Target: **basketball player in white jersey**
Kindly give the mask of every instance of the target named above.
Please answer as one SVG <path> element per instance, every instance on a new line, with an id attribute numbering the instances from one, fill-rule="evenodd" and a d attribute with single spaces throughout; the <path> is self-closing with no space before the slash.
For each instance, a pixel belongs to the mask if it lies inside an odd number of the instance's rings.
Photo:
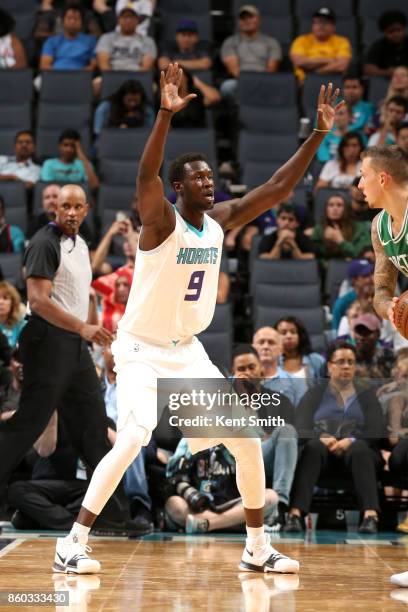
<path id="1" fill-rule="evenodd" d="M 69 535 L 57 541 L 54 572 L 98 573 L 101 564 L 88 556 L 87 538 L 91 527 L 130 464 L 149 441 L 157 420 L 157 378 L 223 378 L 222 374 L 210 361 L 202 345 L 195 336 L 208 326 L 214 314 L 224 231 L 245 224 L 284 200 L 303 176 L 325 135 L 332 127 L 338 90 L 332 95 L 332 85 L 322 86 L 319 94 L 316 129 L 291 159 L 265 183 L 242 198 L 219 204 L 214 208 L 214 186 L 212 170 L 201 155 L 185 155 L 173 162 L 170 171 L 170 181 L 177 194 L 177 203 L 173 207 L 165 197 L 159 174 L 172 115 L 182 109 L 194 98 L 194 93 L 180 99 L 178 92 L 183 72 L 176 64 L 170 64 L 166 73 L 161 74 L 161 107 L 140 161 L 137 183 L 139 212 L 142 224 L 133 282 L 125 313 L 118 326 L 117 340 L 112 345 L 117 374 L 118 433 L 115 445 L 96 468 L 77 519 Z M 224 440 L 204 439 L 190 439 L 191 451 L 196 452 L 223 442 L 236 459 L 237 484 L 243 501 L 248 537 L 239 569 L 246 571 L 297 573 L 299 568 L 298 562 L 278 553 L 270 544 L 269 537 L 264 534 L 263 511 L 265 500 L 265 479 L 260 439 L 256 438 L 229 438 Z"/>

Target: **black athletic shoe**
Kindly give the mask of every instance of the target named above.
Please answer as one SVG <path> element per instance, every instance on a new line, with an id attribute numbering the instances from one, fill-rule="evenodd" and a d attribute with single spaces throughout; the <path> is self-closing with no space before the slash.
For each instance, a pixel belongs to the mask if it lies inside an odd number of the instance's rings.
<path id="1" fill-rule="evenodd" d="M 112 536 L 135 537 L 145 535 L 147 535 L 152 532 L 153 528 L 152 524 L 148 523 L 143 519 L 141 522 L 136 516 L 134 519 L 129 519 L 121 523 L 104 520 L 98 520 L 95 524 L 92 530 L 92 535 L 107 536 Z"/>
<path id="2" fill-rule="evenodd" d="M 304 531 L 304 522 L 302 518 L 294 515 L 288 514 L 286 519 L 286 523 L 283 529 L 284 532 L 300 532 Z"/>
<path id="3" fill-rule="evenodd" d="M 378 531 L 378 519 L 372 516 L 371 516 L 364 518 L 358 529 L 359 534 L 360 533 L 371 534 L 376 534 Z"/>

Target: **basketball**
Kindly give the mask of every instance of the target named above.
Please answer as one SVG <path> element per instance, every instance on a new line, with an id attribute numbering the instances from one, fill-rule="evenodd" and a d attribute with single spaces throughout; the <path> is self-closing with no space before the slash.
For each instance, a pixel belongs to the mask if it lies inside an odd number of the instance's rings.
<path id="1" fill-rule="evenodd" d="M 408 291 L 404 291 L 406 292 L 402 293 L 395 305 L 394 312 L 394 318 L 397 329 L 402 336 L 408 339 Z"/>

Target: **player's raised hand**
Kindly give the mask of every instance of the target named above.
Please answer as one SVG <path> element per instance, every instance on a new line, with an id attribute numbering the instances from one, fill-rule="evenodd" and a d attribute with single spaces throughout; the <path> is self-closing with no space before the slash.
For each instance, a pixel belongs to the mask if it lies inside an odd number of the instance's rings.
<path id="1" fill-rule="evenodd" d="M 161 97 L 161 106 L 175 113 L 181 110 L 193 99 L 197 97 L 196 94 L 190 94 L 181 99 L 179 93 L 179 89 L 181 84 L 183 72 L 176 62 L 175 64 L 170 63 L 166 71 L 167 72 L 161 71 L 160 79 Z"/>
<path id="2" fill-rule="evenodd" d="M 333 84 L 329 83 L 327 87 L 324 85 L 321 86 L 318 99 L 317 118 L 317 130 L 331 130 L 333 126 L 335 113 L 337 109 L 342 107 L 346 102 L 342 101 L 336 104 L 337 99 L 340 93 L 340 89 L 336 88 L 333 94 Z"/>

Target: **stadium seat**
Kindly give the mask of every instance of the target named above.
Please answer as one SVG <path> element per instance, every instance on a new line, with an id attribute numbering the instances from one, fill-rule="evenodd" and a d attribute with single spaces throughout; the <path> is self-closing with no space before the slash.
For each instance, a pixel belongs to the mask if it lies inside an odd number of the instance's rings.
<path id="1" fill-rule="evenodd" d="M 93 96 L 92 83 L 92 75 L 89 71 L 71 70 L 48 70 L 41 73 L 42 83 L 41 81 L 40 102 L 59 102 L 65 104 L 79 104 L 92 103 Z"/>
<path id="2" fill-rule="evenodd" d="M 98 197 L 98 213 L 102 215 L 106 210 L 125 211 L 130 211 L 131 202 L 132 202 L 135 190 L 135 186 L 128 186 L 110 185 L 103 183 L 100 186 Z"/>
<path id="3" fill-rule="evenodd" d="M 36 17 L 35 12 L 27 12 L 27 13 L 15 15 L 16 25 L 14 31 L 15 33 L 23 43 L 30 40 L 31 36 L 32 37 L 36 22 Z"/>
<path id="4" fill-rule="evenodd" d="M 398 10 L 406 14 L 407 14 L 407 5 L 406 0 L 392 0 L 388 6 L 381 0 L 359 0 L 358 7 L 358 12 L 362 17 L 372 19 L 377 19 L 387 10 Z"/>
<path id="5" fill-rule="evenodd" d="M 27 211 L 27 196 L 25 187 L 23 181 L 0 181 L 0 194 L 3 198 L 5 202 L 6 210 L 6 214 L 7 216 L 7 211 L 13 208 L 23 208 Z"/>
<path id="6" fill-rule="evenodd" d="M 253 304 L 265 306 L 284 307 L 289 304 L 292 307 L 316 307 L 321 306 L 321 298 L 320 283 L 308 284 L 302 285 L 300 289 L 298 283 L 291 285 L 286 284 L 270 283 L 265 284 L 256 283 Z"/>
<path id="7" fill-rule="evenodd" d="M 327 187 L 328 188 L 321 188 L 317 190 L 314 196 L 314 218 L 316 223 L 320 223 L 322 219 L 324 212 L 326 202 L 328 198 L 334 195 L 343 195 L 346 199 L 347 203 L 350 199 L 349 191 L 345 189 L 335 189 Z"/>
<path id="8" fill-rule="evenodd" d="M 243 184 L 247 186 L 247 188 L 251 189 L 260 185 L 269 179 L 282 164 L 281 162 L 263 162 L 247 161 L 242 163 L 242 175 L 241 179 Z"/>
<path id="9" fill-rule="evenodd" d="M 262 33 L 275 38 L 283 47 L 283 53 L 287 52 L 293 39 L 293 29 L 294 31 L 293 21 L 291 16 L 277 16 L 267 15 L 262 17 L 261 28 Z"/>
<path id="10" fill-rule="evenodd" d="M 254 296 L 256 284 L 285 284 L 292 285 L 296 284 L 300 286 L 311 284 L 318 284 L 320 280 L 317 260 L 311 260 L 298 261 L 294 260 L 265 260 L 256 258 L 254 262 L 250 283 L 250 293 Z"/>
<path id="11" fill-rule="evenodd" d="M 17 253 L 0 253 L 0 269 L 2 272 L 4 279 L 11 284 L 19 289 L 23 289 L 25 285 L 22 275 L 22 258 L 21 254 Z"/>
<path id="12" fill-rule="evenodd" d="M 37 157 L 43 160 L 52 157 L 58 157 L 58 142 L 60 135 L 64 128 L 46 128 L 38 127 L 36 134 L 37 152 Z M 88 157 L 91 151 L 90 140 L 90 134 L 89 129 L 86 127 L 78 130 L 81 138 L 81 146 Z"/>
<path id="13" fill-rule="evenodd" d="M 258 106 L 280 108 L 293 107 L 296 103 L 296 89 L 295 78 L 292 73 L 273 73 L 275 74 L 256 72 L 241 72 L 238 82 L 238 95 L 240 104 L 248 106 Z"/>
<path id="14" fill-rule="evenodd" d="M 251 279 L 255 260 L 258 259 L 258 253 L 259 245 L 261 241 L 263 235 L 257 234 L 253 236 L 249 253 L 248 268 L 250 277 Z"/>
<path id="15" fill-rule="evenodd" d="M 184 13 L 183 12 L 177 13 L 168 13 L 166 8 L 165 18 L 162 23 L 162 30 L 160 36 L 161 43 L 174 40 L 178 24 L 180 20 L 188 18 L 196 22 L 198 29 L 199 37 L 201 41 L 212 41 L 213 39 L 212 22 L 210 12 L 202 13 L 193 13 L 190 9 Z"/>
<path id="16" fill-rule="evenodd" d="M 324 4 L 317 2 L 314 0 L 294 0 L 294 14 L 300 17 L 308 17 L 311 19 L 314 12 L 320 8 L 321 5 L 332 9 L 335 13 L 337 18 L 345 18 L 352 17 L 354 13 L 354 0 L 343 0 L 340 2 L 337 0 L 325 0 Z"/>
<path id="17" fill-rule="evenodd" d="M 256 6 L 259 10 L 263 19 L 266 16 L 270 16 L 281 17 L 290 16 L 291 12 L 291 3 L 286 0 L 254 0 L 251 4 Z M 238 15 L 239 8 L 245 3 L 241 0 L 234 0 L 233 5 L 233 14 Z"/>
<path id="18" fill-rule="evenodd" d="M 190 72 L 196 76 L 202 81 L 206 84 L 211 85 L 211 87 L 214 83 L 213 82 L 213 74 L 211 70 L 191 70 Z"/>
<path id="19" fill-rule="evenodd" d="M 99 177 L 104 183 L 114 185 L 131 185 L 136 186 L 136 178 L 138 170 L 138 161 L 134 160 L 113 159 L 101 158 L 99 164 Z"/>
<path id="20" fill-rule="evenodd" d="M 31 129 L 31 107 L 30 103 L 13 103 L 9 102 L 5 103 L 0 102 L 0 129 L 5 129 L 9 130 L 14 128 L 16 132 L 22 129 Z"/>
<path id="21" fill-rule="evenodd" d="M 25 233 L 27 229 L 27 210 L 25 206 L 9 206 L 6 211 L 6 220 L 10 225 L 14 225 L 18 227 Z M 1 190 L 1 184 L 0 187 Z"/>
<path id="22" fill-rule="evenodd" d="M 158 7 L 166 16 L 170 13 L 177 13 L 175 14 L 187 13 L 208 14 L 211 9 L 211 0 L 194 0 L 194 3 L 190 0 L 160 0 Z"/>
<path id="23" fill-rule="evenodd" d="M 362 20 L 361 29 L 361 35 L 362 45 L 365 53 L 371 45 L 378 39 L 382 38 L 383 34 L 378 28 L 377 20 L 367 17 Z"/>
<path id="24" fill-rule="evenodd" d="M 117 91 L 124 82 L 128 80 L 135 80 L 139 81 L 145 90 L 147 99 L 149 103 L 153 104 L 154 100 L 153 89 L 153 71 L 106 71 L 102 73 L 102 80 L 101 99 L 105 99 Z"/>
<path id="25" fill-rule="evenodd" d="M 342 77 L 338 74 L 325 74 L 322 81 L 322 75 L 318 74 L 313 74 L 309 73 L 306 77 L 304 84 L 302 101 L 304 109 L 316 109 L 320 89 L 322 82 L 327 83 L 332 82 L 334 90 L 337 87 L 341 89 L 342 83 Z"/>
<path id="26" fill-rule="evenodd" d="M 22 69 L 20 70 L 0 70 L 0 103 L 18 103 L 22 104 L 31 101 L 33 94 L 33 74 L 31 69 Z"/>
<path id="27" fill-rule="evenodd" d="M 232 320 L 232 309 L 231 304 L 217 304 L 215 310 L 213 320 L 208 328 L 198 336 L 208 353 L 210 358 L 215 364 L 228 370 L 229 371 L 231 364 L 232 333 L 233 329 Z"/>
<path id="28" fill-rule="evenodd" d="M 0 128 L 0 155 L 14 155 L 14 146 L 15 136 L 18 129 L 14 128 L 10 129 Z M 25 129 L 25 126 L 21 126 L 22 129 Z"/>
<path id="29" fill-rule="evenodd" d="M 210 160 L 216 159 L 215 136 L 214 130 L 210 128 L 196 128 L 186 129 L 178 128 L 169 132 L 165 150 L 165 157 L 171 160 L 187 152 L 199 152 L 203 154 Z"/>
<path id="30" fill-rule="evenodd" d="M 287 305 L 280 307 L 259 305 L 255 304 L 254 311 L 254 330 L 264 326 L 273 326 L 279 318 L 286 316 L 293 316 L 302 321 L 311 337 L 311 341 L 314 336 L 324 336 L 324 312 L 322 307 L 308 308 L 294 307 Z"/>
<path id="31" fill-rule="evenodd" d="M 240 137 L 238 158 L 242 167 L 247 161 L 258 162 L 278 162 L 287 161 L 295 152 L 298 147 L 298 140 L 297 135 L 290 134 L 286 135 L 278 134 L 251 133 L 246 130 L 241 130 Z"/>
<path id="32" fill-rule="evenodd" d="M 80 130 L 89 125 L 91 113 L 91 107 L 88 103 L 82 104 L 65 104 L 44 102 L 40 102 L 38 106 L 37 119 L 38 127 L 45 128 L 57 128 L 61 131 L 70 128 Z"/>
<path id="33" fill-rule="evenodd" d="M 121 159 L 130 159 L 135 161 L 140 159 L 147 140 L 151 132 L 150 128 L 138 128 L 126 130 L 113 128 L 104 128 L 101 133 L 97 146 L 99 158 L 103 159 L 106 158 L 118 160 Z"/>
<path id="34" fill-rule="evenodd" d="M 347 260 L 339 259 L 330 259 L 328 262 L 325 281 L 325 293 L 329 300 L 330 307 L 333 306 L 336 299 L 337 299 L 340 287 L 343 281 L 346 279 L 349 262 Z"/>
<path id="35" fill-rule="evenodd" d="M 383 101 L 386 97 L 388 88 L 390 83 L 388 78 L 381 77 L 377 76 L 370 76 L 368 80 L 368 100 L 377 105 L 381 101 Z"/>
<path id="36" fill-rule="evenodd" d="M 12 14 L 14 17 L 31 11 L 35 12 L 37 9 L 37 4 L 36 0 L 1 0 L 0 3 L 1 8 Z"/>
<path id="37" fill-rule="evenodd" d="M 296 106 L 284 108 L 270 108 L 255 106 L 243 106 L 239 107 L 239 117 L 242 128 L 248 131 L 264 133 L 285 134 L 292 134 L 297 133 L 299 124 L 298 111 Z"/>

